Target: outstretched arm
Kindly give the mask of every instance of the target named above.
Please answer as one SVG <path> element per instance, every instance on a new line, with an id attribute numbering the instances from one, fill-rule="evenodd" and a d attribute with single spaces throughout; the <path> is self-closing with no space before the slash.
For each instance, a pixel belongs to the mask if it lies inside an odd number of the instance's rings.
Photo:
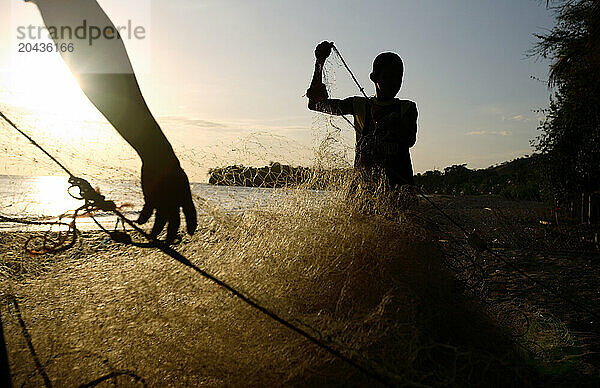
<path id="1" fill-rule="evenodd" d="M 353 98 L 349 98 L 342 100 L 329 98 L 326 88 L 322 81 L 322 72 L 325 61 L 330 54 L 333 46 L 332 42 L 325 41 L 316 46 L 315 52 L 316 60 L 315 67 L 311 84 L 306 94 L 308 98 L 308 108 L 312 110 L 335 115 L 344 115 L 353 113 Z"/>
<path id="2" fill-rule="evenodd" d="M 63 58 L 78 81 L 81 88 L 87 97 L 136 151 L 142 160 L 142 169 L 141 178 L 145 204 L 137 221 L 144 224 L 156 210 L 156 218 L 151 233 L 155 238 L 167 224 L 167 242 L 174 242 L 180 225 L 180 216 L 179 209 L 183 208 L 186 220 L 187 231 L 192 234 L 197 226 L 196 212 L 192 199 L 188 179 L 181 167 L 172 147 L 148 108 L 139 88 L 133 69 L 123 43 L 114 25 L 95 0 L 78 0 L 76 6 L 72 0 L 30 0 L 37 5 L 47 26 L 69 27 L 73 30 L 79 26 L 86 24 L 90 30 L 98 31 L 98 36 L 94 39 L 78 39 L 74 37 L 53 36 L 56 43 L 72 43 L 74 47 L 72 52 L 61 52 Z"/>

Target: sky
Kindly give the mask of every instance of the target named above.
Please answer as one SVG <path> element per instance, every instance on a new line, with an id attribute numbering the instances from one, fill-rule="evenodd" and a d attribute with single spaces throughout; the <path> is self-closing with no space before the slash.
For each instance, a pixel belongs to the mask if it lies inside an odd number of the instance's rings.
<path id="1" fill-rule="evenodd" d="M 534 110 L 548 106 L 550 92 L 544 83 L 531 78 L 547 79 L 548 63 L 526 55 L 535 43 L 534 33 L 542 33 L 554 25 L 552 13 L 538 0 L 455 0 L 294 1 L 288 0 L 255 1 L 241 0 L 131 0 L 125 4 L 117 0 L 98 0 L 116 26 L 130 21 L 145 28 L 146 38 L 125 42 L 146 101 L 178 153 L 186 156 L 187 169 L 200 168 L 192 180 L 206 180 L 206 168 L 244 160 L 237 151 L 244 149 L 247 154 L 260 155 L 253 161 L 278 160 L 294 164 L 309 164 L 326 118 L 307 110 L 304 94 L 310 82 L 314 64 L 314 48 L 321 40 L 333 41 L 369 95 L 375 91 L 368 77 L 374 57 L 382 51 L 396 51 L 405 62 L 404 84 L 398 98 L 416 101 L 419 112 L 418 142 L 411 150 L 415 173 L 465 162 L 470 168 L 482 168 L 534 152 L 529 142 L 537 136 L 540 117 Z M 35 5 L 15 0 L 0 0 L 0 107 L 16 112 L 50 144 L 55 137 L 77 154 L 78 143 L 92 138 L 105 153 L 116 152 L 135 157 L 85 98 L 57 53 L 18 53 L 17 27 L 43 23 Z M 360 93 L 333 53 L 327 67 L 332 97 L 342 98 Z M 21 166 L 14 143 L 9 163 L 7 155 L 0 154 L 0 173 L 33 173 Z M 351 147 L 353 141 L 353 128 L 342 123 L 342 140 Z M 93 160 L 94 152 L 87 152 L 84 159 Z M 97 132 L 82 127 L 95 126 Z M 59 128 L 67 119 L 73 122 Z"/>

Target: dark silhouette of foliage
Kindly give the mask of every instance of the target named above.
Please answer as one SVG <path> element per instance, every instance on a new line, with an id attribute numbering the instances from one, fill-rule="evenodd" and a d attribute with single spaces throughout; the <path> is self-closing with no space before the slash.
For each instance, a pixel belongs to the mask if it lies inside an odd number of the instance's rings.
<path id="1" fill-rule="evenodd" d="M 328 187 L 327 178 L 333 175 L 338 175 L 347 174 L 352 170 L 348 169 L 334 169 L 330 170 L 314 169 L 306 167 L 293 167 L 289 165 L 284 165 L 277 162 L 271 162 L 268 166 L 260 167 L 253 167 L 238 165 L 214 168 L 209 169 L 209 184 L 229 186 L 264 187 L 274 188 L 283 187 L 291 187 L 302 185 L 312 189 L 324 189 Z"/>
<path id="2" fill-rule="evenodd" d="M 578 195 L 583 191 L 588 192 L 600 189 L 600 74 L 600 0 L 572 0 L 570 1 L 549 1 L 548 5 L 556 12 L 557 24 L 549 33 L 536 35 L 539 41 L 533 51 L 540 56 L 551 60 L 548 86 L 554 88 L 554 94 L 550 102 L 549 112 L 545 120 L 540 126 L 541 133 L 533 144 L 544 155 L 549 187 L 560 202 Z"/>
<path id="3" fill-rule="evenodd" d="M 523 200 L 542 200 L 546 198 L 546 194 L 542 189 L 539 166 L 540 156 L 535 154 L 534 156 L 521 158 L 484 169 L 468 169 L 465 164 L 455 165 L 445 168 L 443 172 L 435 170 L 415 175 L 415 183 L 427 193 L 451 195 L 500 195 L 508 199 Z"/>

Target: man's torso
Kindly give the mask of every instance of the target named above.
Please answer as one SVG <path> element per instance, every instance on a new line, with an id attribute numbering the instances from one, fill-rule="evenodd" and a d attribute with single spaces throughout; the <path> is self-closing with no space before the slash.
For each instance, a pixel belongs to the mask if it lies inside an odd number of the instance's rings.
<path id="1" fill-rule="evenodd" d="M 413 182 L 412 171 L 409 149 L 416 142 L 416 124 L 417 114 L 416 105 L 413 101 L 395 99 L 388 101 L 379 101 L 375 98 L 353 97 L 353 103 L 354 119 L 356 135 L 356 145 L 355 166 L 364 168 L 379 167 L 384 169 L 392 186 Z"/>

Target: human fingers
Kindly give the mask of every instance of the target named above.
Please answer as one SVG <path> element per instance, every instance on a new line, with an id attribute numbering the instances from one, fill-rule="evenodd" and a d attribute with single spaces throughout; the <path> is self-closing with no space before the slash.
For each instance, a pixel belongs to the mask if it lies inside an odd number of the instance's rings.
<path id="1" fill-rule="evenodd" d="M 142 224 L 146 223 L 149 219 L 151 216 L 153 211 L 153 207 L 146 202 L 143 207 L 137 220 L 137 223 Z"/>
<path id="2" fill-rule="evenodd" d="M 324 50 L 331 50 L 331 49 L 333 46 L 333 42 L 328 41 L 324 41 L 320 43 L 319 43 L 317 47 L 318 48 Z"/>
<path id="3" fill-rule="evenodd" d="M 195 207 L 188 187 L 188 191 L 185 195 L 184 200 L 182 205 L 186 223 L 186 227 L 188 234 L 192 235 L 195 231 L 197 226 L 197 215 Z"/>
<path id="4" fill-rule="evenodd" d="M 166 224 L 167 222 L 167 216 L 164 210 L 162 209 L 157 209 L 156 214 L 155 221 L 151 231 L 150 236 L 155 239 L 162 230 Z"/>
<path id="5" fill-rule="evenodd" d="M 180 224 L 180 220 L 179 207 L 172 209 L 168 217 L 167 233 L 166 240 L 166 244 L 171 244 L 175 241 Z"/>
<path id="6" fill-rule="evenodd" d="M 324 41 L 317 45 L 317 46 L 315 50 L 315 54 L 316 58 L 320 60 L 324 60 L 330 55 L 333 44 L 332 42 Z"/>

